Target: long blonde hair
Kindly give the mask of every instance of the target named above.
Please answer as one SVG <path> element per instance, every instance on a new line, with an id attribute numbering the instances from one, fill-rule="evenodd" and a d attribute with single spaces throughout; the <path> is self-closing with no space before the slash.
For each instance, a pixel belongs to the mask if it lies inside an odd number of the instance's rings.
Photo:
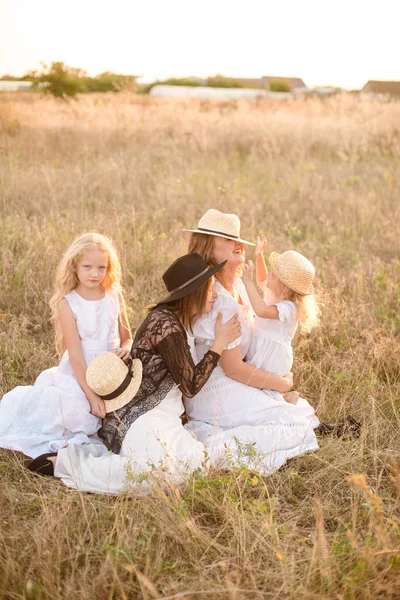
<path id="1" fill-rule="evenodd" d="M 82 256 L 88 251 L 97 250 L 105 253 L 107 257 L 107 264 L 106 273 L 103 281 L 100 286 L 105 290 L 114 289 L 121 290 L 121 268 L 118 256 L 111 240 L 105 236 L 92 231 L 91 233 L 86 233 L 77 238 L 73 242 L 64 254 L 57 268 L 55 280 L 55 291 L 50 301 L 50 306 L 55 326 L 55 339 L 56 349 L 59 356 L 63 354 L 65 347 L 62 330 L 58 320 L 59 308 L 59 304 L 62 298 L 75 289 L 79 284 L 79 280 L 77 274 L 77 264 Z"/>
<path id="2" fill-rule="evenodd" d="M 277 294 L 281 300 L 289 300 L 295 304 L 299 329 L 301 333 L 308 333 L 320 324 L 320 309 L 315 294 L 306 295 L 302 295 L 292 290 L 282 283 L 275 274 L 275 276 L 278 280 L 279 286 Z"/>

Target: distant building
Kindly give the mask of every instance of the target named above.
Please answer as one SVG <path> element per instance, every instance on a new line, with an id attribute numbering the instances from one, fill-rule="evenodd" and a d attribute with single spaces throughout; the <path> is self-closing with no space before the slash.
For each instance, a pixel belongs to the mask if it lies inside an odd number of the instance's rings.
<path id="1" fill-rule="evenodd" d="M 262 82 L 262 87 L 265 89 L 269 89 L 271 82 L 275 83 L 287 83 L 290 87 L 291 91 L 297 88 L 307 88 L 307 87 L 303 80 L 299 78 L 275 76 L 264 76 L 261 78 Z"/>
<path id="2" fill-rule="evenodd" d="M 400 96 L 400 81 L 383 81 L 369 80 L 366 85 L 362 88 L 361 93 L 382 94 L 386 94 L 396 96 Z"/>
<path id="3" fill-rule="evenodd" d="M 32 82 L 24 81 L 4 80 L 0 80 L 0 92 L 9 92 L 22 91 L 26 91 L 32 86 Z"/>
<path id="4" fill-rule="evenodd" d="M 265 96 L 266 92 L 263 90 L 239 88 L 217 88 L 202 86 L 182 86 L 157 84 L 151 88 L 150 93 L 151 96 L 184 98 L 182 97 L 195 98 L 223 98 L 227 99 L 246 98 L 254 98 L 260 96 Z"/>
<path id="5" fill-rule="evenodd" d="M 302 79 L 298 78 L 277 76 L 264 76 L 260 78 L 242 78 L 244 77 L 234 78 L 245 88 L 270 90 L 270 82 L 276 83 L 280 83 L 287 84 L 290 88 L 291 91 L 297 88 L 303 88 L 307 89 L 307 87 Z"/>
<path id="6" fill-rule="evenodd" d="M 235 80 L 239 82 L 242 86 L 242 87 L 252 89 L 264 89 L 264 85 L 262 79 L 263 78 L 245 78 L 239 77 L 241 78 L 235 78 Z"/>
<path id="7" fill-rule="evenodd" d="M 330 86 L 318 86 L 311 88 L 304 87 L 306 88 L 294 88 L 293 92 L 295 96 L 317 96 L 321 98 L 325 97 L 341 92 L 341 88 Z"/>

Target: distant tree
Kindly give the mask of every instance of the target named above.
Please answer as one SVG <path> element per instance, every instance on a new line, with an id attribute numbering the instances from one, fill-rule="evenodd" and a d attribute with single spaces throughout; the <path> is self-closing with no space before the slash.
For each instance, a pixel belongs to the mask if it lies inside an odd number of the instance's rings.
<path id="1" fill-rule="evenodd" d="M 18 81 L 22 79 L 19 77 L 14 76 L 7 74 L 6 74 L 1 77 L 0 76 L 0 80 L 9 81 Z"/>
<path id="2" fill-rule="evenodd" d="M 207 82 L 207 86 L 211 87 L 224 88 L 242 88 L 243 86 L 238 79 L 230 78 L 222 75 L 218 74 L 208 78 Z"/>
<path id="3" fill-rule="evenodd" d="M 43 63 L 41 72 L 32 71 L 26 75 L 33 81 L 35 87 L 39 89 L 43 92 L 65 100 L 69 98 L 75 98 L 78 93 L 86 91 L 83 78 L 87 75 L 83 70 L 69 67 L 62 62 L 52 62 L 50 66 Z"/>
<path id="4" fill-rule="evenodd" d="M 107 71 L 100 74 L 95 77 L 89 77 L 85 76 L 83 79 L 83 83 L 87 92 L 107 92 L 111 91 L 115 92 L 122 91 L 137 91 L 137 76 L 131 75 L 123 75 Z"/>
<path id="5" fill-rule="evenodd" d="M 290 92 L 291 90 L 291 86 L 288 80 L 274 80 L 269 83 L 269 90 L 273 92 Z"/>

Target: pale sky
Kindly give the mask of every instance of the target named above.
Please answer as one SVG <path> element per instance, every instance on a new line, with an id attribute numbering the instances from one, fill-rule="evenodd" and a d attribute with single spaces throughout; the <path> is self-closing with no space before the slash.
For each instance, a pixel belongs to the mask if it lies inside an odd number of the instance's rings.
<path id="1" fill-rule="evenodd" d="M 369 79 L 400 80 L 400 0 L 111 0 L 0 0 L 0 76 L 6 74 L 21 75 L 40 66 L 40 62 L 62 61 L 71 66 L 84 68 L 91 76 L 107 70 L 121 73 L 142 75 L 146 80 L 195 75 L 204 77 L 218 73 L 234 77 L 259 77 L 264 75 L 301 77 L 307 85 L 334 85 L 349 89 L 362 87 Z"/>

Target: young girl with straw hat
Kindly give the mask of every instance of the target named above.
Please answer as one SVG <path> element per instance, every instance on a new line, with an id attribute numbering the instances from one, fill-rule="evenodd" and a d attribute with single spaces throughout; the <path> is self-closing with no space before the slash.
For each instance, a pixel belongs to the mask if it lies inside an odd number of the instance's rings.
<path id="1" fill-rule="evenodd" d="M 257 282 L 264 294 L 261 297 L 252 279 L 254 267 L 252 261 L 243 265 L 243 280 L 254 311 L 257 316 L 255 322 L 252 341 L 246 359 L 250 364 L 278 375 L 283 375 L 291 370 L 293 363 L 292 341 L 298 326 L 302 332 L 308 332 L 318 324 L 319 309 L 314 294 L 313 284 L 315 269 L 311 262 L 301 254 L 292 250 L 280 254 L 273 252 L 269 256 L 270 270 L 268 274 L 264 259 L 263 253 L 266 248 L 266 237 L 261 236 L 256 247 L 256 270 Z M 297 403 L 299 396 L 297 392 L 290 392 L 284 396 L 288 402 Z"/>

